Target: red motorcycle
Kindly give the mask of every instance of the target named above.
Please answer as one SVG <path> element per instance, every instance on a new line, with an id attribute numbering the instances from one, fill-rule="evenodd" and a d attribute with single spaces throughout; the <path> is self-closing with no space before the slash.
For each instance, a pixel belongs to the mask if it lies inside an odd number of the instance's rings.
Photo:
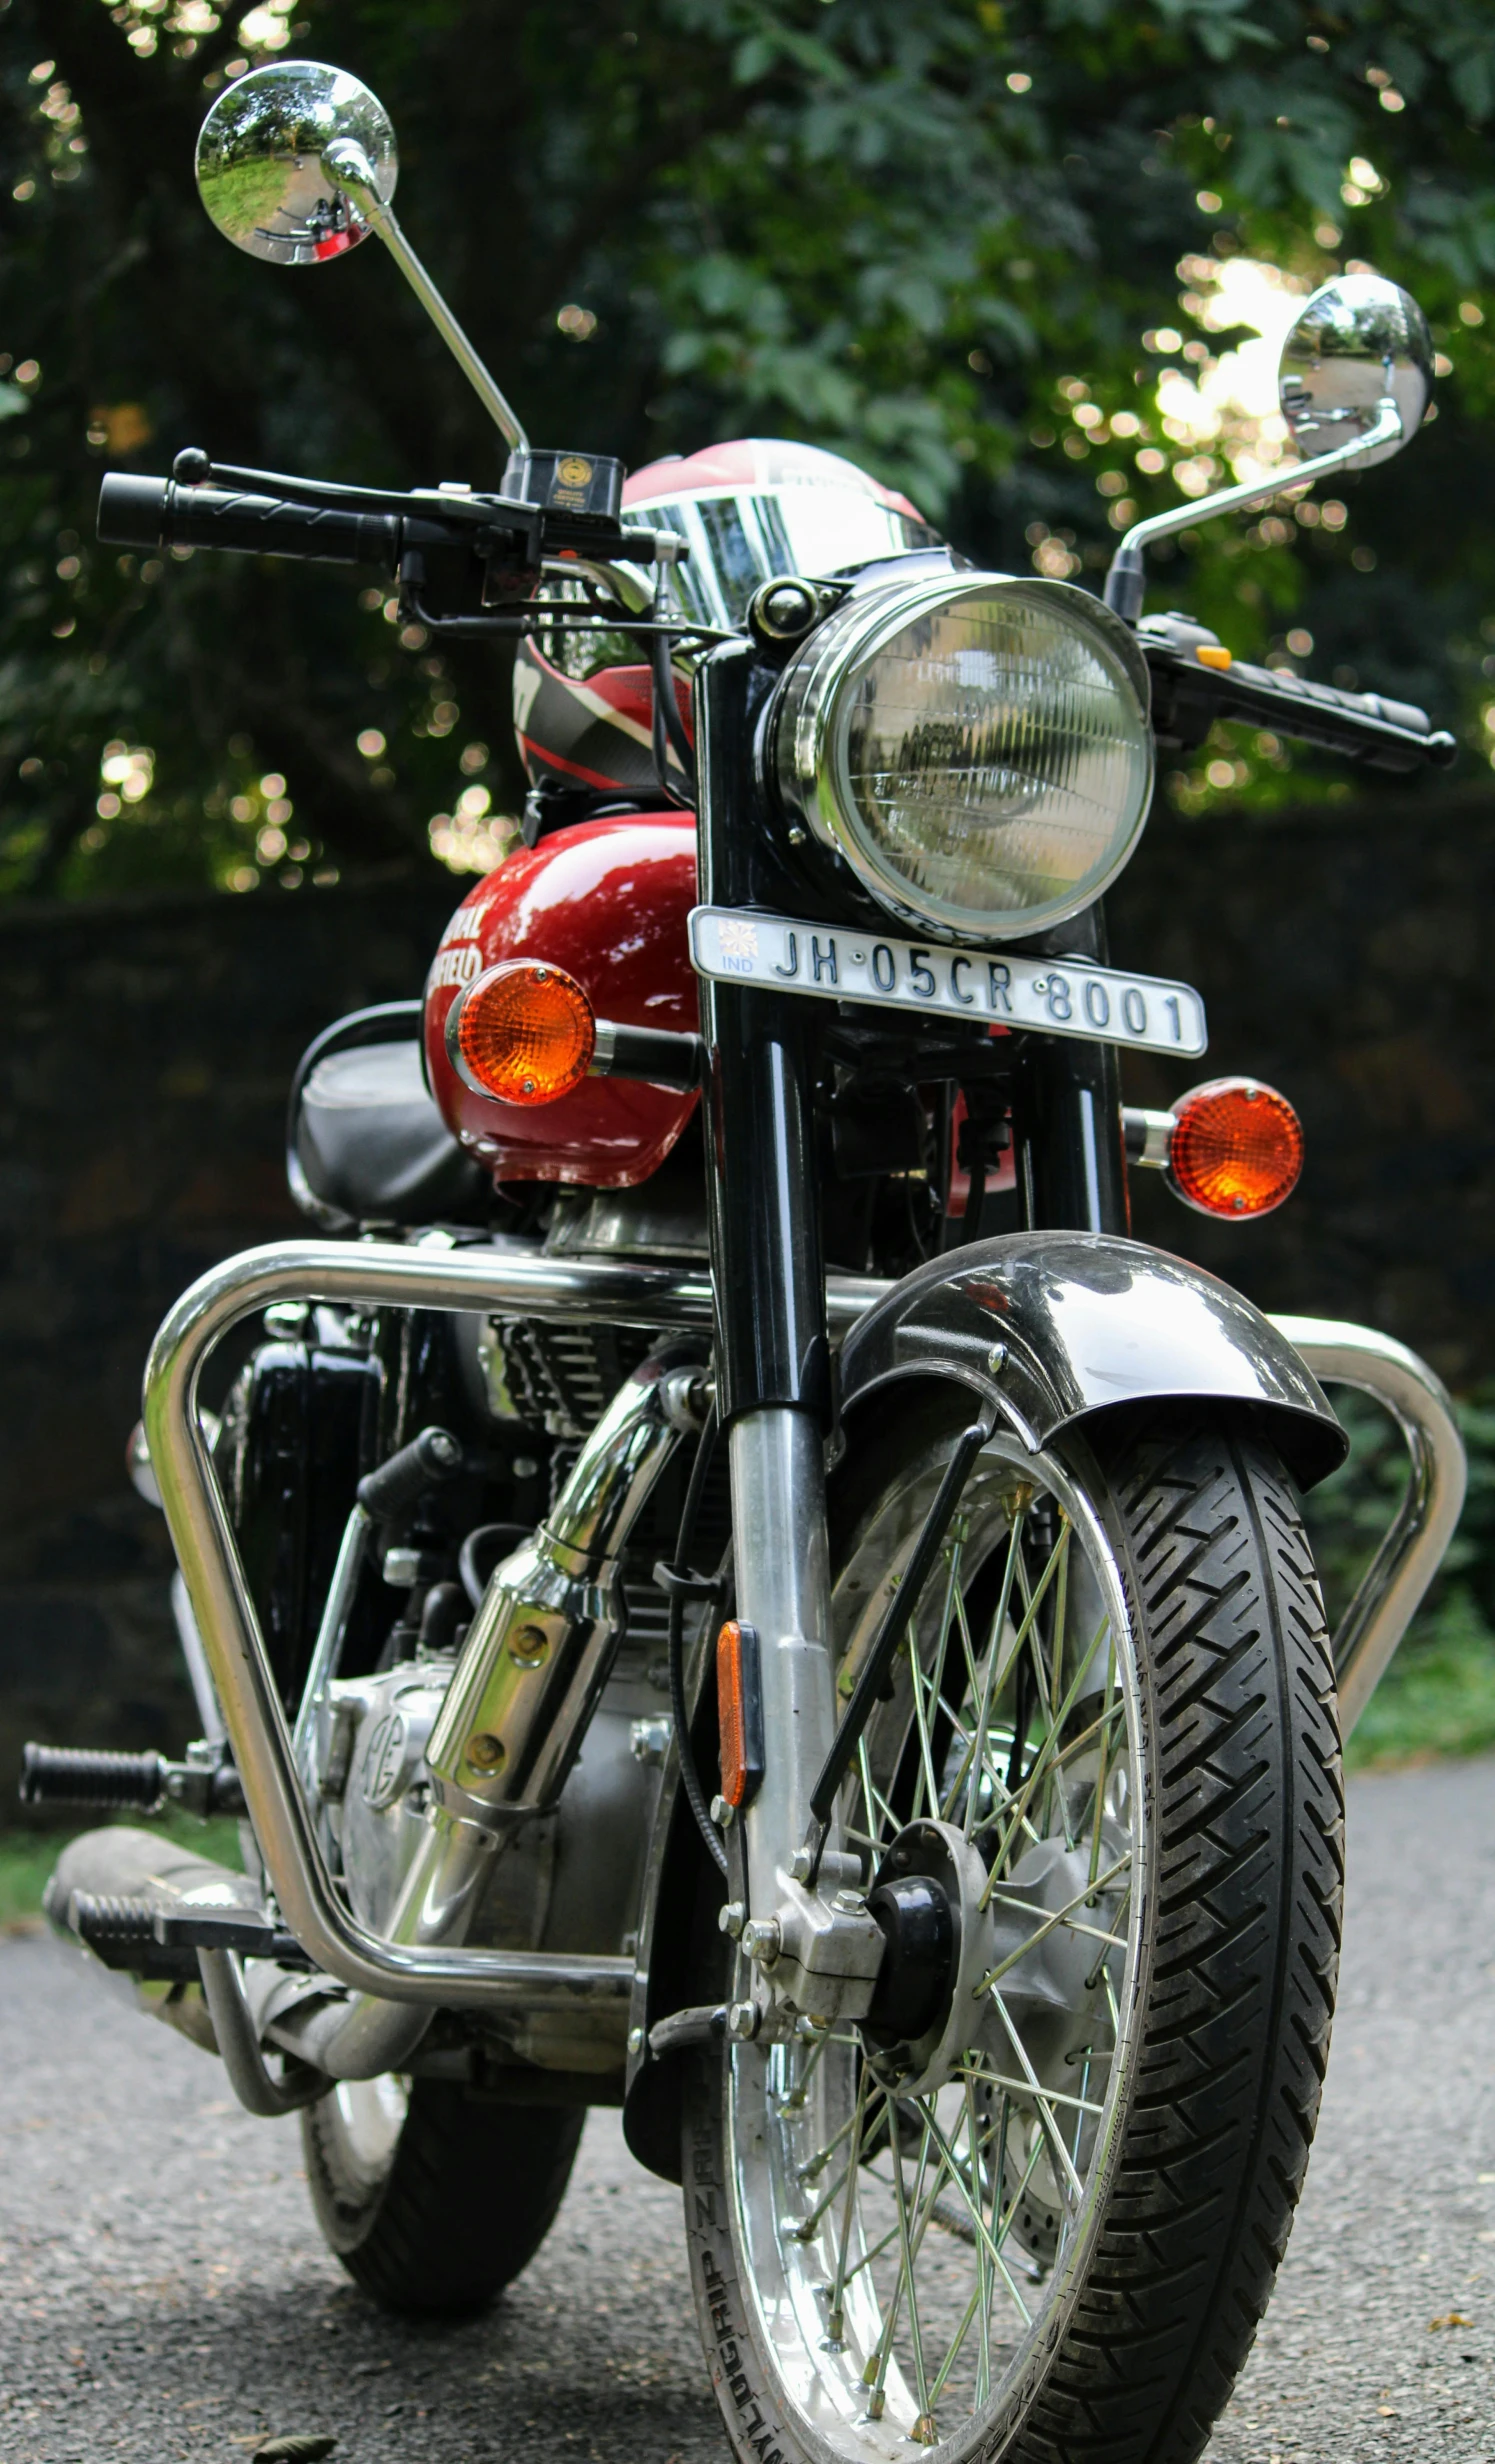
<path id="1" fill-rule="evenodd" d="M 1110 963 L 1101 900 L 1139 844 L 1159 746 L 1195 746 L 1222 716 L 1404 771 L 1452 754 L 1421 711 L 1243 665 L 1199 625 L 1141 614 L 1146 540 L 1271 492 L 1242 486 L 1131 531 L 1100 599 L 1061 582 L 977 571 L 894 492 L 808 446 L 731 443 L 633 475 L 603 455 L 534 449 L 397 226 L 390 122 L 353 78 L 298 60 L 246 75 L 208 113 L 197 168 L 208 212 L 242 248 L 292 266 L 339 256 L 375 232 L 393 251 L 513 448 L 501 489 L 362 490 L 179 458 L 170 480 L 108 476 L 99 527 L 108 541 L 364 562 L 394 575 L 409 622 L 517 641 L 513 715 L 532 784 L 519 847 L 457 907 L 419 1000 L 341 1020 L 307 1052 L 292 1089 L 287 1173 L 321 1235 L 228 1260 L 177 1303 L 151 1352 L 133 1471 L 164 1508 L 179 1562 L 178 1619 L 205 1731 L 183 1760 L 27 1750 L 32 1799 L 244 1811 L 243 1875 L 113 1826 L 67 1848 L 49 1890 L 53 1919 L 221 2060 L 251 2112 L 301 2111 L 317 2220 L 357 2282 L 396 2308 L 467 2308 L 522 2269 L 555 2216 L 589 2105 L 616 2104 L 638 2160 L 681 2184 L 700 2326 L 730 2439 L 743 2464 L 879 2464 L 923 2443 L 956 2459 L 1198 2456 L 1267 2301 L 1308 2156 L 1333 2007 L 1341 1874 L 1340 1729 L 1356 1718 L 1443 1552 L 1464 1477 L 1446 1396 L 1411 1354 L 1365 1329 L 1267 1318 L 1212 1275 L 1129 1238 L 1128 1169 L 1158 1167 L 1189 1206 L 1244 1220 L 1287 1198 L 1302 1154 L 1291 1106 L 1255 1079 L 1213 1078 L 1161 1114 L 1122 1105 L 1120 1051 L 1204 1054 L 1200 995 Z M 1421 313 L 1394 285 L 1358 275 L 1315 293 L 1285 346 L 1282 402 L 1308 477 L 1390 454 L 1421 420 L 1432 361 Z M 1322 1379 L 1368 1388 L 1399 1417 L 1414 1463 L 1406 1505 L 1331 1646 L 1298 1500 L 1346 1451 Z M 220 1422 L 198 1407 L 200 1370 L 230 1327 L 264 1319 Z"/>

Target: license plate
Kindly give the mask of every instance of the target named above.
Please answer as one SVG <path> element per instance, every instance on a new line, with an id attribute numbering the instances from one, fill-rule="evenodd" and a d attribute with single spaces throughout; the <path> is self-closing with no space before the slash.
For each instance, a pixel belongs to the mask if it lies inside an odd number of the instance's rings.
<path id="1" fill-rule="evenodd" d="M 927 1015 L 1084 1038 L 1183 1056 L 1201 1055 L 1208 1045 L 1203 1004 L 1195 990 L 1181 982 L 1117 971 L 1072 958 L 1042 958 L 924 944 L 778 916 L 702 906 L 690 912 L 692 964 L 706 978 Z"/>

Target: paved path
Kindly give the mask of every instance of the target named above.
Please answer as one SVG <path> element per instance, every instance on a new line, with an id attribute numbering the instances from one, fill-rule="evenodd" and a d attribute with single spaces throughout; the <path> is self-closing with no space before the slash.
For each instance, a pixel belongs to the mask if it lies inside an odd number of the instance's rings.
<path id="1" fill-rule="evenodd" d="M 54 1943 L 38 1939 L 0 1944 L 0 2453 L 3 2464 L 242 2459 L 269 2430 L 336 2431 L 336 2464 L 549 2464 L 726 2464 L 691 2315 L 674 2193 L 631 2165 L 612 2116 L 594 2115 L 560 2220 L 535 2264 L 492 2317 L 452 2331 L 402 2327 L 369 2309 L 322 2250 L 305 2201 L 296 2124 L 251 2122 L 229 2101 L 217 2065 L 156 2024 L 136 2018 Z M 1352 1795 L 1350 1932 L 1329 2092 L 1302 2213 L 1267 2325 L 1210 2450 L 1209 2464 L 1495 2464 L 1495 1761 L 1358 1781 Z"/>

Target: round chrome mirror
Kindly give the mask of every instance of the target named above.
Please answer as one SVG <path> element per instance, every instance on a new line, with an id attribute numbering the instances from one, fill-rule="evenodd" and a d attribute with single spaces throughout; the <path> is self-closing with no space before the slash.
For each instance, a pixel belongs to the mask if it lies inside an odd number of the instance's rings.
<path id="1" fill-rule="evenodd" d="M 329 177 L 322 158 L 330 144 L 352 142 L 373 166 L 378 195 L 387 205 L 397 185 L 398 158 L 393 126 L 378 99 L 352 75 L 314 61 L 274 62 L 244 76 L 218 96 L 203 123 L 196 154 L 196 179 L 202 202 L 218 229 L 244 251 L 277 265 L 311 264 L 346 253 L 368 235 L 370 223 Z"/>
<path id="2" fill-rule="evenodd" d="M 1279 399 L 1287 425 L 1305 460 L 1343 446 L 1375 424 L 1380 404 L 1389 396 L 1395 401 L 1402 423 L 1401 438 L 1379 444 L 1346 468 L 1365 468 L 1391 457 L 1419 429 L 1433 378 L 1433 346 L 1426 321 L 1415 300 L 1395 283 L 1374 274 L 1345 274 L 1332 278 L 1310 296 L 1284 342 L 1279 369 Z"/>

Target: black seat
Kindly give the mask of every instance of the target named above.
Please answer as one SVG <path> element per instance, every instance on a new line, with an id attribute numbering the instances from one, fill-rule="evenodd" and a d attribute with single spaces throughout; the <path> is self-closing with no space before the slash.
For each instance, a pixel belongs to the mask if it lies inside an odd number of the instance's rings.
<path id="1" fill-rule="evenodd" d="M 492 1184 L 482 1167 L 464 1152 L 447 1128 L 425 1084 L 420 1038 L 422 1004 L 416 1001 L 386 1004 L 348 1016 L 316 1038 L 303 1057 L 292 1085 L 287 1130 L 287 1178 L 296 1204 L 324 1229 L 345 1230 L 357 1224 L 486 1223 L 493 1206 Z"/>

